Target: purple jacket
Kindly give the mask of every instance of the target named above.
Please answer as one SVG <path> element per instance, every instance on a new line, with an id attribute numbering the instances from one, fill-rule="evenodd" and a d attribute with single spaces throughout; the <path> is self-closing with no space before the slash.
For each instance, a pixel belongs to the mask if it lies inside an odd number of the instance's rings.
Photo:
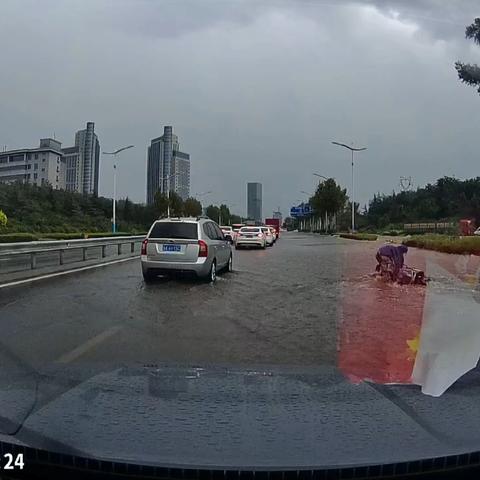
<path id="1" fill-rule="evenodd" d="M 408 252 L 408 247 L 403 245 L 398 246 L 390 245 L 384 245 L 378 250 L 378 254 L 389 257 L 392 259 L 397 268 L 403 267 L 404 261 L 404 255 Z"/>

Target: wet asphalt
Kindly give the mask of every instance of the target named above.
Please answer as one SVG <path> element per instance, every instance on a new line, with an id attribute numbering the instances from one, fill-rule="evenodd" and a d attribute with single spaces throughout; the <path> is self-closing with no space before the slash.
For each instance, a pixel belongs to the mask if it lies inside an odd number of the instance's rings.
<path id="1" fill-rule="evenodd" d="M 336 361 L 336 331 L 339 312 L 342 258 L 346 242 L 334 237 L 321 237 L 298 233 L 285 233 L 272 248 L 234 251 L 234 272 L 221 274 L 214 285 L 190 279 L 161 279 L 148 285 L 143 282 L 139 259 L 92 270 L 2 290 L 0 294 L 0 321 L 4 346 L 13 358 L 35 368 L 51 365 L 102 365 L 110 367 L 125 365 L 147 365 L 160 363 L 253 365 L 258 364 L 303 365 L 333 365 Z"/>

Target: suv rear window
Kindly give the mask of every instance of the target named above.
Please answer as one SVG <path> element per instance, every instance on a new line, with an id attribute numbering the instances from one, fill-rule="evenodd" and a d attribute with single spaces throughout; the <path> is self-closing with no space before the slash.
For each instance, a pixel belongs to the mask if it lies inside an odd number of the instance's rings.
<path id="1" fill-rule="evenodd" d="M 249 228 L 248 227 L 244 227 L 240 229 L 241 234 L 242 233 L 259 233 L 261 231 L 260 228 L 256 227 L 258 228 L 253 227 Z"/>
<path id="2" fill-rule="evenodd" d="M 198 232 L 197 223 L 173 222 L 157 222 L 154 226 L 148 238 L 160 238 L 183 239 L 198 239 Z"/>

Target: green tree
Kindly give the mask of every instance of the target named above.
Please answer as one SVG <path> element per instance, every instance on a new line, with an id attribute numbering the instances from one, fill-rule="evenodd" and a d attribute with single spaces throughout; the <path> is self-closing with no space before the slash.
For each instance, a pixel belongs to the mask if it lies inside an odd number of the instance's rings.
<path id="1" fill-rule="evenodd" d="M 128 222 L 129 221 L 132 219 L 132 203 L 127 196 L 124 201 L 123 210 L 123 219 Z"/>
<path id="2" fill-rule="evenodd" d="M 325 230 L 331 226 L 337 215 L 343 211 L 347 200 L 346 189 L 342 189 L 332 177 L 327 180 L 320 182 L 310 202 L 314 212 L 314 216 L 322 220 L 323 228 Z"/>
<path id="3" fill-rule="evenodd" d="M 0 228 L 6 227 L 7 225 L 7 217 L 5 213 L 0 208 Z"/>
<path id="4" fill-rule="evenodd" d="M 180 217 L 184 215 L 184 202 L 182 198 L 175 192 L 171 191 L 170 193 L 169 191 L 170 199 L 169 198 L 170 206 L 170 212 L 171 216 Z"/>
<path id="5" fill-rule="evenodd" d="M 219 221 L 220 221 L 222 225 L 230 225 L 231 223 L 231 214 L 229 209 L 227 205 L 223 204 L 221 204 L 219 208 L 220 217 Z"/>
<path id="6" fill-rule="evenodd" d="M 167 216 L 168 208 L 168 202 L 167 195 L 159 190 L 155 193 L 154 198 L 154 208 L 156 217 L 159 218 L 165 217 Z"/>
<path id="7" fill-rule="evenodd" d="M 209 205 L 206 209 L 206 215 L 212 220 L 218 223 L 219 222 L 220 210 L 217 206 L 211 205 Z"/>
<path id="8" fill-rule="evenodd" d="M 458 74 L 461 81 L 466 84 L 471 86 L 478 87 L 477 90 L 480 94 L 480 67 L 476 64 L 465 64 L 459 61 L 454 63 Z M 480 45 L 480 18 L 475 18 L 474 22 L 470 25 L 466 27 L 465 34 L 465 38 L 473 40 L 475 44 Z"/>
<path id="9" fill-rule="evenodd" d="M 230 219 L 231 225 L 235 224 L 239 224 L 242 223 L 242 217 L 238 215 L 234 214 L 233 213 L 230 217 Z"/>
<path id="10" fill-rule="evenodd" d="M 200 202 L 196 199 L 192 197 L 190 197 L 185 200 L 184 205 L 184 214 L 187 216 L 196 217 L 201 215 L 202 213 L 202 207 Z"/>

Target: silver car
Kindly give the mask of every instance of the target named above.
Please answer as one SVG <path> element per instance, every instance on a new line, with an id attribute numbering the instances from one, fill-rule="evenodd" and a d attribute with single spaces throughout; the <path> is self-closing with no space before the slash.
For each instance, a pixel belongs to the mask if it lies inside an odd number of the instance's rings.
<path id="1" fill-rule="evenodd" d="M 141 255 L 141 260 L 143 276 L 146 282 L 153 280 L 157 275 L 180 274 L 194 274 L 198 277 L 205 278 L 214 283 L 218 271 L 225 270 L 232 271 L 233 265 L 233 259 L 231 246 L 216 223 L 206 218 L 169 218 L 155 221 L 142 244 Z"/>

